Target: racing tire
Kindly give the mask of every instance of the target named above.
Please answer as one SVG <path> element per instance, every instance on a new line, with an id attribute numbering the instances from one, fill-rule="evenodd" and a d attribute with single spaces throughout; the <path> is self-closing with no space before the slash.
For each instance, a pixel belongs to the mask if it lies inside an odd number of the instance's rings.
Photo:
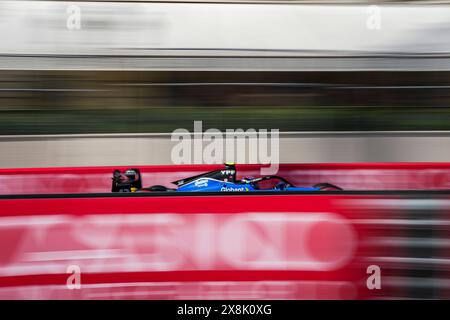
<path id="1" fill-rule="evenodd" d="M 156 192 L 162 192 L 169 191 L 173 191 L 173 189 L 170 189 L 164 186 L 160 185 L 156 185 L 146 188 L 142 189 L 144 190 Z"/>
<path id="2" fill-rule="evenodd" d="M 328 183 L 319 183 L 315 185 L 312 187 L 317 188 L 322 191 L 343 191 L 343 189 L 335 185 Z"/>

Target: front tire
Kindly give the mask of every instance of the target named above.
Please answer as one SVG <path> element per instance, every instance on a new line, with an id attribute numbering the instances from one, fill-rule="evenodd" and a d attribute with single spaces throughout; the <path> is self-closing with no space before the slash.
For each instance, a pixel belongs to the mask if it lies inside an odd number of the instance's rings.
<path id="1" fill-rule="evenodd" d="M 155 192 L 160 192 L 173 191 L 173 189 L 170 189 L 164 186 L 160 185 L 156 185 L 146 188 L 141 189 L 143 190 Z"/>

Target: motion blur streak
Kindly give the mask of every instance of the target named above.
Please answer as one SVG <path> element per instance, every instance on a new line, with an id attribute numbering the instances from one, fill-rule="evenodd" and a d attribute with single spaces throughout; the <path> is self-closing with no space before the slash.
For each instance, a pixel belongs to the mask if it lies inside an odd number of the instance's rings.
<path id="1" fill-rule="evenodd" d="M 128 165 L 160 165 L 172 163 L 171 152 L 179 140 L 171 141 L 171 134 L 159 133 L 149 133 L 147 134 L 82 134 L 60 135 L 0 135 L 0 162 L 3 168 L 85 166 L 115 166 L 124 162 Z M 284 163 L 325 163 L 374 162 L 450 162 L 450 148 L 445 147 L 450 144 L 450 131 L 410 131 L 344 132 L 335 131 L 331 132 L 280 132 L 279 137 L 279 162 Z M 240 164 L 248 163 L 254 157 L 250 147 L 237 147 L 231 160 L 229 151 L 223 152 L 223 161 L 233 161 Z M 209 143 L 205 138 L 201 143 L 204 149 Z M 124 160 L 124 154 L 129 154 L 133 156 Z M 203 163 L 194 157 L 193 162 Z M 237 133 L 232 136 L 240 137 Z M 192 128 L 192 122 L 188 128 Z M 208 136 L 205 132 L 203 137 Z"/>
<path id="2" fill-rule="evenodd" d="M 190 128 L 194 120 L 203 120 L 205 129 L 261 128 L 295 132 L 314 131 L 349 131 L 450 130 L 449 86 L 450 78 L 449 4 L 386 4 L 371 2 L 339 4 L 259 3 L 184 3 L 128 2 L 0 1 L 0 32 L 3 36 L 0 45 L 0 135 L 123 133 L 169 133 L 178 128 Z M 2 144 L 1 167 L 112 165 L 127 152 L 132 155 L 126 161 L 138 160 L 146 164 L 167 164 L 167 142 L 148 144 L 146 140 L 122 141 L 119 148 L 113 141 L 98 140 L 91 136 L 91 141 L 56 142 L 51 139 L 34 144 L 26 140 Z M 286 162 L 449 161 L 448 138 L 425 139 L 411 133 L 409 138 L 401 139 L 386 137 L 373 144 L 372 139 L 356 139 L 356 144 L 343 139 L 326 139 L 317 143 L 318 138 L 287 140 L 280 159 Z M 80 13 L 80 29 L 67 28 L 69 6 L 78 6 Z M 373 3 L 380 9 L 381 24 L 379 29 L 372 29 L 367 23 L 372 14 L 368 11 Z M 88 155 L 93 152 L 99 154 L 95 163 Z M 36 164 L 30 164 L 28 159 L 36 159 Z"/>
<path id="3" fill-rule="evenodd" d="M 428 229 L 428 222 L 445 220 L 449 213 L 449 195 L 423 191 L 409 194 L 345 195 L 233 195 L 229 194 L 189 197 L 183 196 L 109 197 L 26 198 L 0 199 L 2 209 L 0 221 L 0 295 L 18 298 L 69 298 L 80 299 L 103 298 L 179 298 L 202 299 L 207 295 L 229 299 L 264 298 L 307 299 L 344 299 L 449 297 L 448 288 L 440 284 L 450 280 L 449 255 L 446 245 L 450 239 L 450 225 L 439 223 Z M 81 271 L 81 290 L 72 290 L 64 287 L 69 275 L 64 272 L 69 265 L 78 265 Z M 377 265 L 381 270 L 381 290 L 370 290 L 366 285 L 367 267 Z M 425 210 L 421 201 L 431 204 Z"/>
<path id="4" fill-rule="evenodd" d="M 69 217 L 65 223 L 49 224 L 33 224 L 41 217 L 33 216 L 22 218 L 16 218 L 17 226 L 8 217 L 0 219 L 0 232 L 5 232 L 21 234 L 20 245 L 16 244 L 15 262 L 0 264 L 0 276 L 57 273 L 68 265 L 79 265 L 84 272 L 137 272 L 152 271 L 246 269 L 259 270 L 334 271 L 347 264 L 352 257 L 355 245 L 355 237 L 353 229 L 341 217 L 327 213 L 308 213 L 297 214 L 292 212 L 288 214 L 264 212 L 264 214 L 243 212 L 238 215 L 196 215 L 154 214 L 150 216 L 129 214 L 125 215 L 88 215 L 74 219 Z M 198 236 L 203 230 L 212 230 L 207 238 Z M 322 239 L 319 243 L 310 243 L 311 239 Z M 29 221 L 29 228 L 24 228 L 24 221 Z M 211 245 L 207 248 L 203 245 L 205 241 Z M 59 235 L 71 235 L 65 239 Z M 51 251 L 41 251 L 52 247 Z M 6 226 L 2 221 L 6 218 Z"/>
<path id="5" fill-rule="evenodd" d="M 450 51 L 449 34 L 445 31 L 449 26 L 450 6 L 446 4 L 438 6 L 416 5 L 378 5 L 382 18 L 382 25 L 374 30 L 367 22 L 370 15 L 367 5 L 355 5 L 267 4 L 257 3 L 247 4 L 95 2 L 21 1 L 1 1 L 0 6 L 0 33 L 7 35 L 0 47 L 0 69 L 103 69 L 116 70 L 121 68 L 146 70 L 177 69 L 231 70 L 250 68 L 252 63 L 238 63 L 218 64 L 210 57 L 264 57 L 283 56 L 287 62 L 301 56 L 324 56 L 325 64 L 336 70 L 346 64 L 347 56 L 361 56 L 365 58 L 377 55 L 408 57 L 408 55 L 445 54 Z M 280 64 L 280 60 L 274 63 L 263 63 L 259 66 L 253 65 L 254 69 L 274 70 L 278 69 L 295 70 L 295 63 Z M 65 14 L 70 5 L 75 6 L 80 14 L 80 23 L 74 28 L 67 27 L 71 14 Z M 429 64 L 422 62 L 408 64 L 409 59 L 403 59 L 405 69 L 428 68 Z M 380 68 L 380 62 L 368 61 L 366 63 L 374 69 Z M 443 59 L 438 70 L 448 69 L 450 65 Z M 119 64 L 112 62 L 111 58 L 128 57 Z M 57 60 L 65 56 L 76 60 L 71 63 Z M 33 65 L 26 62 L 38 57 L 42 63 Z M 392 69 L 399 69 L 388 58 L 384 68 L 391 65 Z M 195 63 L 185 57 L 205 57 Z M 145 58 L 156 57 L 153 63 L 145 64 Z M 164 58 L 180 58 L 171 63 Z M 90 56 L 97 59 L 83 61 Z M 321 67 L 316 63 L 315 70 Z"/>
<path id="6" fill-rule="evenodd" d="M 241 281 L 237 282 L 231 281 L 224 282 L 200 281 L 195 282 L 135 283 L 107 283 L 100 285 L 85 285 L 81 291 L 69 290 L 64 286 L 49 285 L 45 286 L 34 286 L 6 288 L 0 288 L 0 299 L 109 299 L 208 299 L 212 300 L 217 299 L 247 299 L 334 299 L 354 299 L 356 292 L 355 285 L 349 282 L 331 281 Z"/>

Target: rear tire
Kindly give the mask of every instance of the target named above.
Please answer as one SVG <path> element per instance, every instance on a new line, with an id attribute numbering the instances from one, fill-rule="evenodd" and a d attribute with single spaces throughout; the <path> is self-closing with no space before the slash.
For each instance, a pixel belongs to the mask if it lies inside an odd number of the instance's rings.
<path id="1" fill-rule="evenodd" d="M 313 186 L 315 188 L 319 188 L 319 190 L 324 191 L 343 191 L 343 189 L 335 185 L 328 183 L 320 183 Z"/>

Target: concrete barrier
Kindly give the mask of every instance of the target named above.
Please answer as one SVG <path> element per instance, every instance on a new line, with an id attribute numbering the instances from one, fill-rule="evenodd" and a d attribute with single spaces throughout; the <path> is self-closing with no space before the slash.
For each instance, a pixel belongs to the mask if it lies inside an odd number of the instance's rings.
<path id="1" fill-rule="evenodd" d="M 171 150 L 179 142 L 170 140 L 170 134 L 160 133 L 151 134 L 99 134 L 77 135 L 42 135 L 20 136 L 0 136 L 0 168 L 39 167 L 87 166 L 152 165 L 169 165 L 174 164 L 171 158 Z M 279 154 L 280 163 L 326 163 L 371 162 L 450 162 L 450 131 L 420 132 L 411 132 L 288 132 L 280 133 Z M 249 159 L 247 149 L 245 159 Z M 225 158 L 219 162 L 226 162 Z"/>

